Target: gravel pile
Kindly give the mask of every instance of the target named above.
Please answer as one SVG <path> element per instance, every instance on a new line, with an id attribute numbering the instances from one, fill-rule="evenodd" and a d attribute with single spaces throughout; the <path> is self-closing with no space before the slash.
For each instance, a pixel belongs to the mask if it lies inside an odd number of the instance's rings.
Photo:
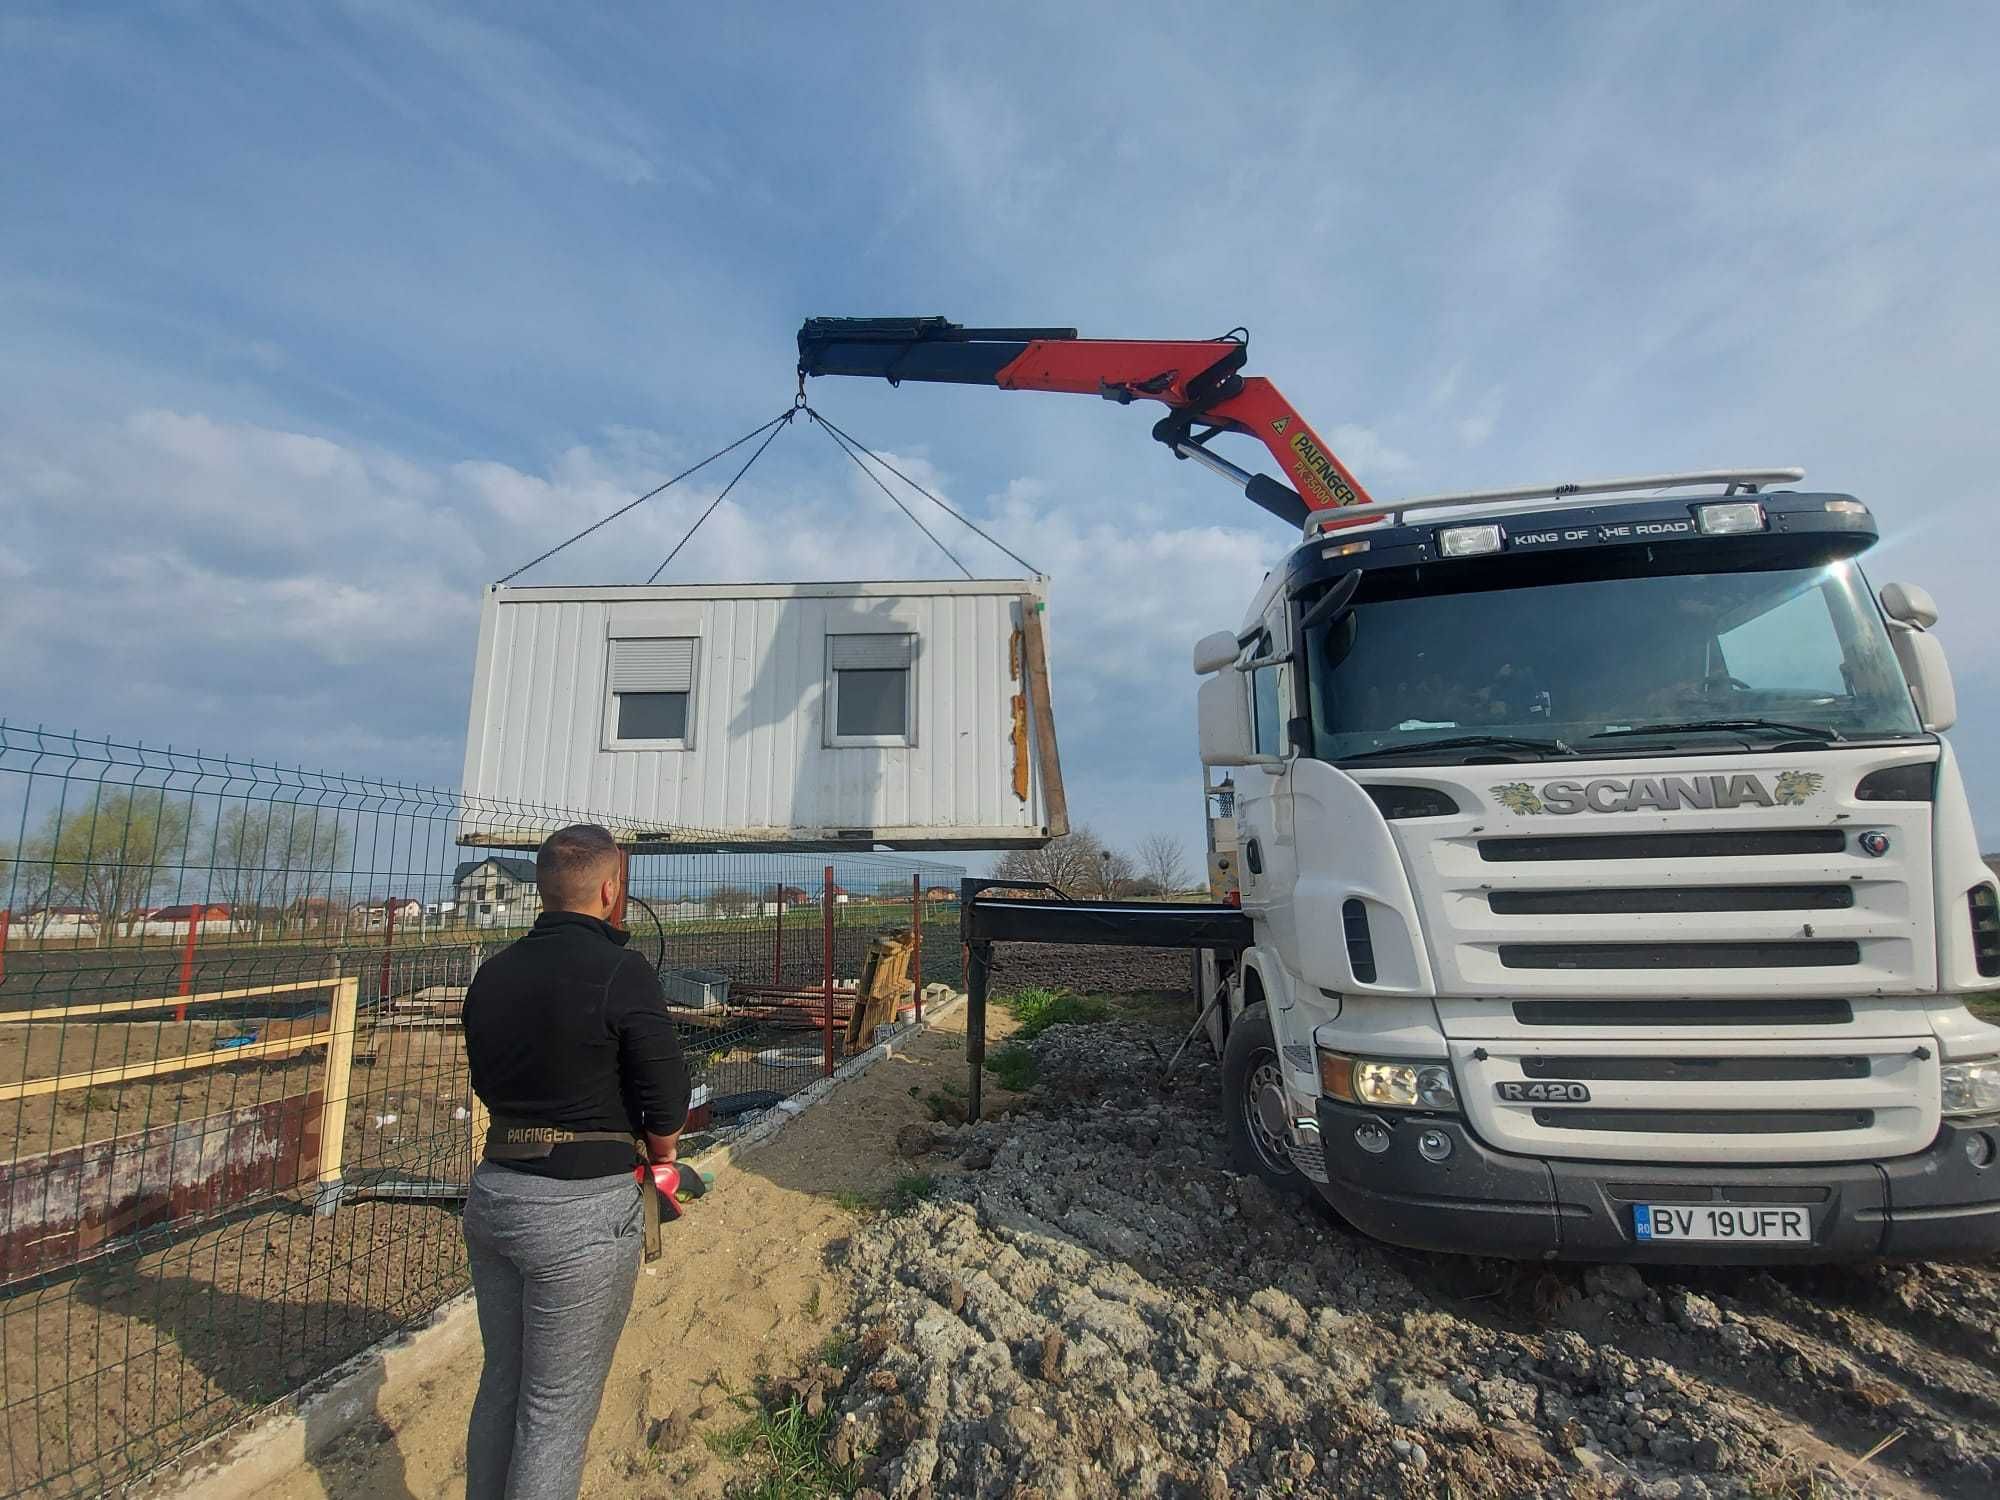
<path id="1" fill-rule="evenodd" d="M 1054 1028 L 1033 1044 L 1042 1079 L 1021 1112 L 905 1143 L 941 1190 L 913 1212 L 864 1221 L 846 1253 L 857 1288 L 858 1355 L 826 1391 L 836 1410 L 827 1457 L 860 1466 L 867 1491 L 896 1500 L 953 1497 L 1499 1495 L 1709 1497 L 1891 1493 L 1989 1497 L 2000 1492 L 2000 1279 L 1992 1266 L 1688 1273 L 1539 1266 L 1390 1251 L 1226 1168 L 1216 1110 L 1219 1070 L 1202 1050 L 1165 1095 L 1149 1088 L 1152 1030 L 1122 1024 Z M 1894 1441 L 1866 1466 L 1857 1457 L 1894 1435 Z"/>

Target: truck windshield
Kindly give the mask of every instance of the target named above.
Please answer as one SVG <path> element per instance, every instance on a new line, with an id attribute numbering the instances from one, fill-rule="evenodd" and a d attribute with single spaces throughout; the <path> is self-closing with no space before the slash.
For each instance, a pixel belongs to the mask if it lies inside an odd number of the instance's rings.
<path id="1" fill-rule="evenodd" d="M 1708 751 L 1819 733 L 1830 739 L 1876 739 L 1919 734 L 1920 728 L 1883 624 L 1858 568 L 1845 561 L 1802 568 L 1568 579 L 1446 593 L 1416 591 L 1426 580 L 1414 570 L 1372 576 L 1351 613 L 1308 632 L 1303 642 L 1315 755 L 1331 761 L 1440 744 L 1434 754 L 1460 759 L 1482 753 L 1467 737 L 1553 742 L 1585 755 L 1682 744 Z M 1500 744 L 1492 753 L 1523 755 Z"/>

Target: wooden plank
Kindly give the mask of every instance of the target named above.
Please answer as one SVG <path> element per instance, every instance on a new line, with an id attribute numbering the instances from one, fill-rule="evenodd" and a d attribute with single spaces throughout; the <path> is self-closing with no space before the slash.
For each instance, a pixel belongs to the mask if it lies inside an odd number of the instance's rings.
<path id="1" fill-rule="evenodd" d="M 1058 838 L 1069 831 L 1066 798 L 1062 778 L 1049 683 L 1049 676 L 1041 614 L 1037 601 L 1022 600 L 1025 675 L 1033 726 L 1038 769 L 1043 788 L 1049 836 Z"/>
<path id="2" fill-rule="evenodd" d="M 341 979 L 336 986 L 331 1020 L 320 1132 L 319 1183 L 337 1187 L 341 1180 L 347 1108 L 358 1006 L 359 979 L 351 976 Z"/>
<path id="3" fill-rule="evenodd" d="M 0 1086 L 0 1102 L 10 1102 L 75 1088 L 114 1084 L 176 1073 L 230 1065 L 255 1059 L 290 1055 L 329 1043 L 331 1033 L 322 1031 L 305 1036 L 280 1039 L 237 1047 L 57 1076 L 29 1080 Z"/>
<path id="4" fill-rule="evenodd" d="M 1013 757 L 1012 787 L 1018 802 L 1027 802 L 1030 790 L 1029 740 L 1026 695 L 1018 693 L 1011 698 L 1011 723 L 1010 740 Z"/>
<path id="5" fill-rule="evenodd" d="M 0 1023 L 24 1023 L 174 1008 L 333 987 L 341 981 L 332 978 L 282 983 L 206 993 L 137 1000 L 39 1008 L 0 1013 Z"/>

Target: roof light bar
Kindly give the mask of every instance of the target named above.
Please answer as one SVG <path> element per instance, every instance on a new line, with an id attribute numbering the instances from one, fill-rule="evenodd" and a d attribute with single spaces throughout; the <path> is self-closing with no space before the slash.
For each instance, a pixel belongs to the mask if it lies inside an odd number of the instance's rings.
<path id="1" fill-rule="evenodd" d="M 1409 511 L 1440 507 L 1550 499 L 1567 504 L 1584 502 L 1582 497 L 1621 494 L 1704 485 L 1721 485 L 1727 493 L 1754 492 L 1763 485 L 1795 482 L 1805 477 L 1803 468 L 1774 468 L 1759 470 L 1708 470 L 1496 490 L 1432 495 L 1360 506 L 1338 507 L 1315 512 L 1308 524 L 1310 532 L 1351 525 L 1362 520 L 1399 516 Z"/>

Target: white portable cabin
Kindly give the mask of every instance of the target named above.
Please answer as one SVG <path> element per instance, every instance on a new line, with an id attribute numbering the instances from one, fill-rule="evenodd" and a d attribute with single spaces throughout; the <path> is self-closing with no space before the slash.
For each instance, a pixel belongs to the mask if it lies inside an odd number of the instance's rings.
<path id="1" fill-rule="evenodd" d="M 1040 845 L 1067 828 L 1042 628 L 1043 580 L 491 588 L 484 599 L 462 785 L 477 799 L 600 815 L 632 846 L 963 849 Z M 542 833 L 485 813 L 463 842 L 530 848 Z"/>

